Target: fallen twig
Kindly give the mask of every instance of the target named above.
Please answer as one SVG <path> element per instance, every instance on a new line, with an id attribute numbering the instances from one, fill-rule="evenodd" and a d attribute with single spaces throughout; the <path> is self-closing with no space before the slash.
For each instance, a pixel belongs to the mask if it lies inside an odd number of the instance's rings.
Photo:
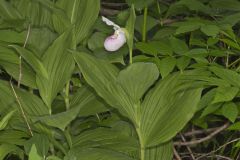
<path id="1" fill-rule="evenodd" d="M 222 127 L 220 127 L 213 132 L 211 133 L 207 136 L 198 140 L 195 140 L 187 142 L 175 142 L 174 145 L 179 146 L 193 145 L 201 143 L 206 141 L 210 139 L 222 131 L 226 129 L 229 125 L 229 123 L 225 123 Z"/>
<path id="2" fill-rule="evenodd" d="M 24 111 L 18 96 L 15 90 L 11 81 L 10 79 L 10 85 L 14 94 L 15 97 L 20 109 L 22 115 L 27 126 L 31 136 L 33 136 L 33 133 L 29 123 L 27 119 L 27 117 Z"/>

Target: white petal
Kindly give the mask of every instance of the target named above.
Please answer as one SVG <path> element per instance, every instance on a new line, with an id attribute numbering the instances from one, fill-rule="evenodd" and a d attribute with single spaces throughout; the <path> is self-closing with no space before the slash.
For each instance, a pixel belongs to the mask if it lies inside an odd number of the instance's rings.
<path id="1" fill-rule="evenodd" d="M 107 37 L 104 43 L 104 46 L 107 51 L 112 51 L 110 52 L 116 51 L 122 47 L 126 42 L 126 38 L 124 32 L 120 32 L 116 34 L 116 32 L 114 35 Z"/>

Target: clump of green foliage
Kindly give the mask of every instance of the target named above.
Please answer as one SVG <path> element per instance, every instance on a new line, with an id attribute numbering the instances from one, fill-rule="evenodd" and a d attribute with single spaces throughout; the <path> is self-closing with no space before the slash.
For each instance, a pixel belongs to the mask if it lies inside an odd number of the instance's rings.
<path id="1" fill-rule="evenodd" d="M 74 0 L 0 0 L 0 159 L 59 160 L 155 160 L 190 159 L 240 159 L 240 140 L 239 136 L 240 124 L 239 118 L 240 106 L 239 100 L 240 82 L 240 47 L 239 42 L 240 2 L 236 0 L 130 0 L 122 1 Z M 126 35 L 127 43 L 116 52 L 107 52 L 103 46 L 105 38 L 114 32 L 113 28 L 102 21 L 101 14 L 122 27 Z"/>

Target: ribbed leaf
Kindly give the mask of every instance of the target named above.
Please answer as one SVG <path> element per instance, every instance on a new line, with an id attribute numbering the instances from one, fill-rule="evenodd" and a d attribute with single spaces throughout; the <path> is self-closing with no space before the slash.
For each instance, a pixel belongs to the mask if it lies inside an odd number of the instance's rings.
<path id="1" fill-rule="evenodd" d="M 134 4 L 132 4 L 130 10 L 130 14 L 126 24 L 127 36 L 127 42 L 129 49 L 130 52 L 132 52 L 133 48 L 134 31 L 135 26 L 136 16 L 135 11 Z"/>
<path id="2" fill-rule="evenodd" d="M 97 113 L 105 112 L 109 110 L 110 109 L 105 106 L 108 104 L 106 104 L 95 94 L 93 90 L 88 87 L 83 86 L 75 93 L 70 101 L 71 102 L 70 105 L 72 107 L 77 107 L 81 108 L 79 114 L 81 116 L 85 116 L 94 115 Z"/>
<path id="3" fill-rule="evenodd" d="M 55 114 L 48 116 L 35 117 L 31 118 L 36 122 L 37 121 L 39 121 L 53 127 L 56 127 L 62 130 L 63 131 L 64 131 L 67 125 L 74 119 L 75 119 L 79 112 L 80 108 L 76 107 L 73 108 L 67 111 L 56 114 Z"/>
<path id="4" fill-rule="evenodd" d="M 45 157 L 47 155 L 49 148 L 49 141 L 47 136 L 42 134 L 34 133 L 33 137 L 26 142 L 25 141 L 24 148 L 26 153 L 29 153 L 31 150 L 31 148 L 34 144 L 38 152 L 39 156 Z"/>
<path id="5" fill-rule="evenodd" d="M 143 95 L 147 90 L 157 79 L 159 75 L 159 73 L 158 69 L 156 65 L 152 63 L 136 63 L 131 65 L 124 70 L 120 72 L 117 78 L 117 83 L 119 83 L 126 93 L 136 102 L 137 102 L 141 99 Z"/>
<path id="6" fill-rule="evenodd" d="M 82 53 L 74 52 L 74 57 L 80 69 L 88 83 L 93 87 L 100 96 L 104 98 L 104 100 L 112 106 L 116 106 L 117 104 L 114 97 L 113 96 L 110 91 L 109 85 L 115 81 L 119 71 L 116 67 L 110 64 L 105 61 L 99 60 L 97 60 L 93 57 L 85 53 Z"/>
<path id="7" fill-rule="evenodd" d="M 130 65 L 127 69 L 120 72 L 117 77 L 118 71 L 114 66 L 103 61 L 97 59 L 87 54 L 83 53 L 75 53 L 74 55 L 77 62 L 84 76 L 87 81 L 107 103 L 114 107 L 118 108 L 118 109 L 122 114 L 127 116 L 130 119 L 136 124 L 138 123 L 139 115 L 140 104 L 140 100 L 146 91 L 153 83 L 158 77 L 158 72 L 157 68 L 154 64 L 146 63 L 137 63 Z"/>
<path id="8" fill-rule="evenodd" d="M 16 80 L 20 79 L 19 78 L 19 56 L 12 50 L 5 47 L 1 47 L 0 45 L 0 66 L 2 66 L 6 71 L 9 74 Z M 32 88 L 36 88 L 36 74 L 30 66 L 24 61 L 22 61 L 22 74 L 21 83 Z"/>
<path id="9" fill-rule="evenodd" d="M 22 152 L 24 151 L 20 151 L 22 150 L 15 145 L 7 144 L 1 144 L 0 147 L 0 160 L 4 160 L 5 157 L 10 153 L 17 153 Z"/>
<path id="10" fill-rule="evenodd" d="M 68 49 L 72 47 L 72 32 L 70 28 L 69 30 L 64 33 L 55 40 L 54 42 L 48 49 L 44 55 L 42 60 L 43 64 L 47 71 L 49 76 L 49 78 L 47 79 L 43 77 L 37 76 L 37 80 L 36 80 L 38 88 L 39 88 L 40 94 L 44 102 L 46 103 L 50 111 L 52 101 L 60 90 L 62 89 L 65 84 L 70 78 L 71 75 L 74 68 L 74 62 L 72 57 L 67 50 Z"/>
<path id="11" fill-rule="evenodd" d="M 7 126 L 8 122 L 15 112 L 17 110 L 13 110 L 11 111 L 0 120 L 0 130 L 2 130 Z"/>
<path id="12" fill-rule="evenodd" d="M 92 148 L 87 149 L 83 150 L 79 150 L 78 148 L 74 148 L 72 149 L 71 149 L 67 157 L 66 156 L 64 160 L 73 160 L 71 159 L 80 160 L 101 160 L 99 159 L 108 160 L 137 160 L 134 158 L 132 158 L 127 155 L 126 155 L 122 153 L 109 150 L 106 149 Z"/>
<path id="13" fill-rule="evenodd" d="M 194 83 L 188 82 L 183 82 L 184 75 L 178 74 L 173 74 L 160 81 L 146 97 L 142 105 L 141 116 L 141 129 L 140 127 L 141 137 L 144 145 L 149 146 L 153 146 L 167 141 L 171 139 L 177 132 L 181 130 L 184 126 L 191 118 L 196 110 L 198 102 L 199 102 L 201 93 L 201 89 L 191 89 L 191 87 L 194 87 Z"/>
<path id="14" fill-rule="evenodd" d="M 42 160 L 42 157 L 40 157 L 37 151 L 35 144 L 33 144 L 31 148 L 31 150 L 29 154 L 29 160 Z"/>
<path id="15" fill-rule="evenodd" d="M 55 14 L 55 17 L 53 19 L 55 28 L 60 32 L 65 31 L 66 27 L 74 23 L 76 27 L 75 32 L 77 43 L 81 42 L 88 35 L 90 30 L 91 30 L 94 23 L 98 16 L 100 8 L 100 1 L 98 0 L 86 0 L 88 1 L 82 0 L 74 0 L 70 1 L 66 0 L 60 0 L 56 2 L 58 7 L 63 9 L 66 14 L 68 18 L 68 22 L 61 16 Z"/>
<path id="16" fill-rule="evenodd" d="M 15 45 L 11 45 L 11 47 L 12 47 L 27 61 L 32 67 L 38 75 L 43 77 L 47 79 L 48 79 L 48 74 L 45 68 L 40 60 L 30 51 L 22 47 Z"/>
<path id="17" fill-rule="evenodd" d="M 210 70 L 211 71 L 219 77 L 221 78 L 230 84 L 234 86 L 240 87 L 240 82 L 239 84 L 240 78 L 240 74 L 234 71 L 228 70 L 230 69 L 225 69 L 217 67 L 211 67 L 209 68 Z"/>
<path id="18" fill-rule="evenodd" d="M 173 158 L 173 149 L 172 142 L 168 142 L 151 148 L 146 149 L 145 154 L 145 160 L 172 160 Z"/>

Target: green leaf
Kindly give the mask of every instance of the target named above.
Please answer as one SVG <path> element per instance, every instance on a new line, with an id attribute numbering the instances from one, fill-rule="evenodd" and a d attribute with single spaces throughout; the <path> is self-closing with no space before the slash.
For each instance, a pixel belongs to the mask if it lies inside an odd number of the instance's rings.
<path id="1" fill-rule="evenodd" d="M 29 138 L 29 135 L 23 131 L 11 130 L 8 129 L 8 130 L 1 131 L 0 136 L 0 143 L 2 144 L 7 143 L 5 144 L 10 144 L 20 146 L 24 145 L 24 142 L 25 144 L 27 138 Z"/>
<path id="2" fill-rule="evenodd" d="M 56 13 L 54 19 L 53 17 L 53 22 L 56 29 L 61 33 L 67 29 L 71 24 L 75 24 L 75 32 L 76 40 L 77 44 L 86 38 L 89 33 L 91 30 L 98 16 L 100 8 L 100 0 L 87 0 L 89 1 L 77 0 L 69 1 L 63 0 L 59 0 L 61 1 L 57 1 L 57 6 L 64 10 L 67 15 L 68 19 L 69 20 L 64 20 L 60 14 Z"/>
<path id="3" fill-rule="evenodd" d="M 240 130 L 240 122 L 237 122 L 232 125 L 228 127 L 228 130 Z"/>
<path id="4" fill-rule="evenodd" d="M 190 24 L 186 23 L 188 24 L 182 25 L 179 27 L 177 29 L 175 33 L 176 34 L 180 34 L 194 31 L 200 28 L 201 24 L 199 23 L 194 23 Z"/>
<path id="5" fill-rule="evenodd" d="M 127 35 L 127 43 L 129 48 L 129 52 L 132 53 L 133 47 L 134 32 L 136 16 L 135 11 L 135 9 L 133 3 L 131 6 L 130 13 L 129 17 L 127 21 L 126 25 L 125 29 L 126 27 L 127 32 L 126 37 Z M 131 54 L 130 56 L 132 56 Z"/>
<path id="6" fill-rule="evenodd" d="M 73 96 L 70 101 L 70 108 L 75 107 L 81 108 L 79 112 L 79 116 L 85 116 L 94 115 L 97 113 L 105 112 L 109 110 L 108 107 L 105 106 L 108 104 L 106 104 L 96 95 L 92 89 L 88 87 L 82 86 Z"/>
<path id="7" fill-rule="evenodd" d="M 176 60 L 176 66 L 179 68 L 177 69 L 184 70 L 189 64 L 191 59 L 188 57 L 183 56 L 179 58 Z"/>
<path id="8" fill-rule="evenodd" d="M 44 157 L 46 157 L 47 153 L 48 153 L 49 147 L 50 146 L 49 141 L 47 136 L 42 134 L 34 133 L 33 137 L 26 142 L 25 142 L 24 146 L 26 153 L 32 152 L 31 151 L 31 149 L 34 144 L 38 152 L 39 156 Z"/>
<path id="9" fill-rule="evenodd" d="M 240 50 L 240 45 L 236 42 L 229 39 L 221 39 L 219 40 L 225 43 L 229 46 L 238 50 Z"/>
<path id="10" fill-rule="evenodd" d="M 218 26 L 214 25 L 204 25 L 202 26 L 201 27 L 201 31 L 208 36 L 215 37 L 216 37 L 220 30 Z"/>
<path id="11" fill-rule="evenodd" d="M 150 31 L 150 29 L 151 29 L 158 24 L 158 23 L 155 18 L 154 18 L 151 16 L 147 16 L 147 23 L 146 21 L 147 25 L 146 28 L 146 32 Z M 142 29 L 143 25 L 141 24 L 143 24 L 144 16 L 142 15 L 136 17 L 136 22 L 135 27 L 136 31 L 139 31 L 137 32 L 142 33 Z"/>
<path id="12" fill-rule="evenodd" d="M 236 96 L 239 91 L 239 88 L 233 87 L 221 87 L 221 86 L 216 89 L 216 94 L 212 102 L 212 104 L 215 103 L 222 102 L 226 102 L 230 101 Z"/>
<path id="13" fill-rule="evenodd" d="M 8 74 L 12 76 L 15 80 L 18 80 L 19 78 L 19 57 L 13 50 L 6 47 L 4 47 L 0 46 L 0 66 L 1 66 L 5 69 Z M 22 84 L 23 84 L 32 88 L 36 88 L 36 74 L 30 66 L 24 61 L 22 61 L 22 81 L 21 79 Z"/>
<path id="14" fill-rule="evenodd" d="M 16 110 L 12 110 L 14 111 L 11 111 L 1 119 L 0 124 L 0 130 L 2 130 L 7 126 L 8 122 L 14 114 Z"/>
<path id="15" fill-rule="evenodd" d="M 162 78 L 167 77 L 165 76 L 169 75 L 170 72 L 172 72 L 176 64 L 176 59 L 173 57 L 168 57 L 161 59 L 159 63 L 158 64 L 158 65 Z"/>
<path id="16" fill-rule="evenodd" d="M 39 88 L 40 94 L 43 100 L 47 105 L 49 108 L 50 111 L 51 109 L 51 104 L 53 100 L 57 94 L 62 89 L 65 84 L 70 78 L 72 74 L 75 64 L 74 66 L 74 61 L 72 56 L 67 50 L 71 48 L 73 44 L 72 39 L 72 30 L 70 29 L 67 31 L 59 36 L 47 50 L 42 59 L 43 64 L 47 71 L 49 78 L 47 79 L 38 75 L 36 80 L 38 88 Z"/>
<path id="17" fill-rule="evenodd" d="M 31 150 L 29 154 L 29 160 L 42 160 L 42 157 L 39 156 L 37 152 L 37 150 L 35 144 L 33 144 L 31 148 Z"/>
<path id="18" fill-rule="evenodd" d="M 226 3 L 226 0 L 214 0 L 210 1 L 210 3 L 213 8 L 220 9 L 228 10 L 233 11 L 239 11 L 240 9 L 240 2 L 236 0 L 228 0 Z"/>
<path id="19" fill-rule="evenodd" d="M 172 37 L 171 39 L 170 37 L 170 42 L 172 50 L 176 53 L 179 54 L 183 54 L 187 52 L 189 50 L 188 47 L 185 42 L 179 39 Z"/>
<path id="20" fill-rule="evenodd" d="M 170 75 L 162 80 L 153 88 L 149 94 L 147 94 L 141 107 L 141 117 L 140 134 L 142 141 L 143 145 L 148 147 L 160 144 L 165 142 L 169 140 L 179 132 L 186 124 L 191 118 L 197 109 L 197 105 L 200 99 L 201 94 L 201 90 L 195 86 L 193 82 L 184 82 L 183 80 L 186 75 L 177 73 Z M 188 74 L 191 75 L 191 72 Z"/>
<path id="21" fill-rule="evenodd" d="M 238 115 L 238 108 L 236 104 L 232 102 L 227 102 L 229 103 L 226 103 L 223 105 L 221 110 L 223 115 L 224 116 L 230 120 L 232 122 L 234 122 L 236 119 Z"/>
<path id="22" fill-rule="evenodd" d="M 38 75 L 43 77 L 47 79 L 48 79 L 48 71 L 47 73 L 46 69 L 40 60 L 30 51 L 22 47 L 15 45 L 11 45 L 11 47 L 12 47 L 27 61 L 32 67 Z"/>
<path id="23" fill-rule="evenodd" d="M 76 107 L 73 108 L 64 112 L 59 113 L 47 116 L 41 116 L 31 118 L 36 122 L 39 121 L 48 125 L 54 127 L 61 129 L 63 131 L 64 131 L 68 124 L 73 120 L 74 120 L 79 113 L 80 108 Z"/>
<path id="24" fill-rule="evenodd" d="M 21 152 L 20 148 L 17 147 L 17 146 L 9 144 L 1 144 L 0 147 L 0 160 L 4 160 L 5 157 L 10 153 L 16 153 Z"/>
<path id="25" fill-rule="evenodd" d="M 68 156 L 63 160 L 74 160 L 72 159 L 81 160 L 97 160 L 101 159 L 108 160 L 137 160 L 134 158 L 130 158 L 132 157 L 128 156 L 125 154 L 118 152 L 106 149 L 96 148 L 82 149 L 74 148 L 69 151 Z"/>
<path id="26" fill-rule="evenodd" d="M 14 43 L 24 43 L 24 41 L 26 37 L 26 33 L 22 32 L 20 33 L 15 31 L 9 30 L 0 30 L 0 36 L 1 34 L 0 40 L 5 42 Z"/>
<path id="27" fill-rule="evenodd" d="M 81 52 L 82 53 L 77 52 L 73 52 L 75 61 L 76 61 L 81 71 L 89 85 L 93 87 L 96 91 L 106 102 L 112 106 L 117 106 L 116 101 L 112 94 L 111 95 L 109 85 L 116 80 L 117 74 L 118 76 L 119 71 L 115 66 L 105 61 L 101 60 L 97 60 L 89 54 Z"/>
<path id="28" fill-rule="evenodd" d="M 145 154 L 145 159 L 148 160 L 171 160 L 173 159 L 172 142 L 168 142 L 154 147 L 148 148 L 146 149 Z"/>
<path id="29" fill-rule="evenodd" d="M 230 84 L 234 86 L 240 87 L 240 74 L 234 71 L 228 69 L 224 69 L 219 67 L 211 67 L 209 68 L 210 70 L 211 71 L 219 77 L 221 78 Z"/>
<path id="30" fill-rule="evenodd" d="M 89 38 L 88 43 L 89 50 L 90 49 L 93 51 L 99 48 L 103 48 L 104 46 L 104 41 L 106 37 L 106 35 L 104 33 L 100 32 L 96 32 Z"/>
<path id="31" fill-rule="evenodd" d="M 128 95 L 136 102 L 138 102 L 142 97 L 149 87 L 158 79 L 159 73 L 156 65 L 152 63 L 135 63 L 131 65 L 124 70 L 121 71 L 117 77 L 117 83 L 121 85 L 121 86 Z"/>
<path id="32" fill-rule="evenodd" d="M 150 42 L 146 42 L 148 43 L 143 42 L 139 42 L 135 44 L 137 49 L 141 50 L 144 53 L 155 56 L 159 54 L 164 55 L 172 55 L 173 53 L 172 48 L 171 50 L 171 46 L 170 46 L 165 42 L 157 41 L 154 41 Z"/>
<path id="33" fill-rule="evenodd" d="M 213 113 L 218 110 L 221 106 L 222 105 L 218 103 L 216 104 L 211 104 L 207 106 L 206 107 L 203 111 L 201 115 L 201 117 L 203 117 L 212 113 Z"/>

